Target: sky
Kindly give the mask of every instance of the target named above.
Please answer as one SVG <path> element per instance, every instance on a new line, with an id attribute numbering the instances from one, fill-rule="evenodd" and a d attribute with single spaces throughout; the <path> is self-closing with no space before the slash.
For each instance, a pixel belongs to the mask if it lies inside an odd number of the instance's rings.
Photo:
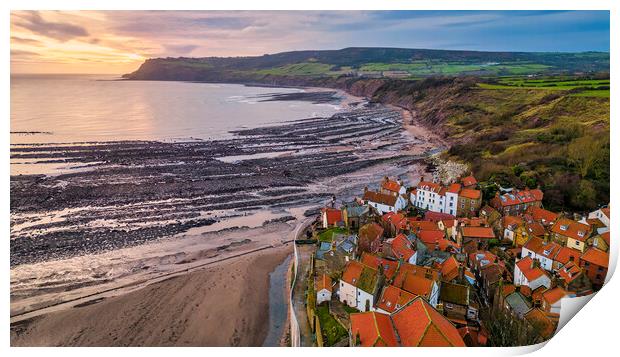
<path id="1" fill-rule="evenodd" d="M 337 49 L 356 46 L 495 51 L 554 51 L 569 52 L 592 51 L 609 51 L 610 44 L 609 23 L 609 11 L 11 11 L 11 73 L 126 73 L 136 70 L 145 59 L 155 57 L 249 56 L 295 50 L 316 49 Z"/>

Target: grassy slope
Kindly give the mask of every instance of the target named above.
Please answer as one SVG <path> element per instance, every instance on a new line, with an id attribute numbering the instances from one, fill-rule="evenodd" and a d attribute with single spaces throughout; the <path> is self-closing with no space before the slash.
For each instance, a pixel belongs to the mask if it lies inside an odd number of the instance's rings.
<path id="1" fill-rule="evenodd" d="M 609 201 L 609 98 L 574 96 L 568 93 L 541 89 L 482 89 L 473 87 L 466 90 L 458 90 L 451 96 L 444 96 L 445 100 L 440 109 L 445 136 L 450 138 L 456 143 L 446 155 L 453 159 L 468 162 L 479 179 L 495 181 L 500 184 L 522 187 L 535 187 L 540 185 L 546 192 L 545 203 L 548 208 L 559 210 L 587 210 Z M 432 99 L 426 98 L 416 104 L 425 120 L 437 113 L 428 109 L 437 105 Z"/>

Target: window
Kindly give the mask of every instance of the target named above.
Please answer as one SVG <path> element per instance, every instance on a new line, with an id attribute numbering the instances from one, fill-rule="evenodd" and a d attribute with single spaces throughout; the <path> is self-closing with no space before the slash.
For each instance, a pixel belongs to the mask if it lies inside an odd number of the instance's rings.
<path id="1" fill-rule="evenodd" d="M 579 240 L 578 242 L 577 240 L 575 243 L 576 246 L 579 246 L 580 244 Z"/>

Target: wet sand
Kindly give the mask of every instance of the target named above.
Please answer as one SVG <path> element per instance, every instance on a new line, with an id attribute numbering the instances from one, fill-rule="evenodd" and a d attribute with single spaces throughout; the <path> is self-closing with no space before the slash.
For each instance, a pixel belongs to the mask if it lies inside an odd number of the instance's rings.
<path id="1" fill-rule="evenodd" d="M 291 253 L 291 243 L 282 246 L 226 261 L 204 269 L 166 280 L 127 294 L 37 317 L 14 324 L 11 328 L 11 346 L 261 346 L 268 330 L 269 316 L 269 274 Z"/>

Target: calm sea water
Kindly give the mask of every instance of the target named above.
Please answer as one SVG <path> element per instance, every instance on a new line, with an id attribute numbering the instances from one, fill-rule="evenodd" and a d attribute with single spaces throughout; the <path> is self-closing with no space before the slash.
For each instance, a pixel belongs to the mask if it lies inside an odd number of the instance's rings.
<path id="1" fill-rule="evenodd" d="M 333 114 L 338 108 L 332 105 L 295 101 L 260 102 L 254 97 L 270 93 L 284 93 L 299 92 L 300 89 L 282 88 L 247 87 L 242 85 L 154 81 L 118 81 L 116 77 L 96 75 L 13 75 L 11 79 L 11 144 L 130 140 L 161 140 L 216 139 L 225 137 L 229 130 L 275 124 L 286 121 Z"/>

